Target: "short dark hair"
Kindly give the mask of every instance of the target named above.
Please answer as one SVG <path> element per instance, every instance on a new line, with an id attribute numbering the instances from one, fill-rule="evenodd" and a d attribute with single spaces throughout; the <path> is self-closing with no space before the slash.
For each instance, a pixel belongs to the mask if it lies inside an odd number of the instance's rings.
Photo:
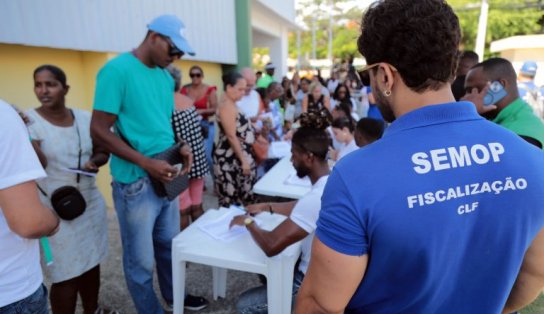
<path id="1" fill-rule="evenodd" d="M 352 108 L 352 104 L 350 100 L 344 100 L 334 106 L 333 110 L 339 111 L 343 112 L 345 116 L 351 116 Z"/>
<path id="2" fill-rule="evenodd" d="M 333 122 L 331 126 L 334 128 L 340 129 L 347 128 L 351 132 L 349 133 L 353 133 L 355 129 L 355 122 L 351 115 L 346 115 L 348 116 L 336 118 Z"/>
<path id="3" fill-rule="evenodd" d="M 460 31 L 458 19 L 450 6 L 444 0 L 381 0 L 372 4 L 363 15 L 361 26 L 361 34 L 358 40 L 358 49 L 365 58 L 368 64 L 380 62 L 386 62 L 392 65 L 399 71 L 405 84 L 415 92 L 422 92 L 429 89 L 437 90 L 445 83 L 452 81 L 456 71 Z"/>
<path id="4" fill-rule="evenodd" d="M 501 79 L 508 81 L 512 86 L 517 86 L 517 79 L 515 70 L 511 62 L 503 58 L 497 58 L 491 58 L 484 61 L 475 65 L 471 69 L 482 67 L 482 71 L 486 78 L 490 81 L 495 81 Z"/>
<path id="5" fill-rule="evenodd" d="M 299 120 L 301 127 L 294 132 L 292 139 L 292 144 L 300 148 L 305 151 L 310 152 L 324 162 L 327 158 L 329 147 L 331 140 L 326 130 L 326 129 L 330 124 L 331 118 L 330 114 L 326 108 L 322 108 L 318 110 L 306 112 L 301 114 Z"/>
<path id="6" fill-rule="evenodd" d="M 234 86 L 239 81 L 237 80 L 243 79 L 243 76 L 239 73 L 235 71 L 230 71 L 222 76 L 224 91 L 226 91 L 227 86 Z"/>
<path id="7" fill-rule="evenodd" d="M 54 65 L 46 64 L 38 67 L 34 70 L 33 75 L 34 79 L 39 72 L 46 71 L 48 71 L 53 75 L 56 80 L 60 82 L 63 87 L 67 87 L 67 80 L 65 72 L 60 68 Z"/>
<path id="8" fill-rule="evenodd" d="M 272 83 L 271 81 L 266 89 L 267 94 L 269 94 L 274 91 L 274 90 L 278 85 L 281 86 L 281 84 L 280 83 L 276 81 L 272 81 Z"/>
<path id="9" fill-rule="evenodd" d="M 463 59 L 467 59 L 476 63 L 478 63 L 479 59 L 479 57 L 477 53 L 473 51 L 469 50 L 467 50 L 460 53 L 459 60 Z"/>
<path id="10" fill-rule="evenodd" d="M 367 139 L 370 142 L 374 141 L 381 138 L 385 129 L 385 125 L 383 121 L 371 118 L 361 118 L 357 123 L 356 128 L 357 132 Z"/>

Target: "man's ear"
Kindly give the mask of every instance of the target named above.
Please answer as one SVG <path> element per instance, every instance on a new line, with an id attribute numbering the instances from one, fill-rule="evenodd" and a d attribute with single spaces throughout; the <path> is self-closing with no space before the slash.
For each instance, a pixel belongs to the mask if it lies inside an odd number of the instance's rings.
<path id="1" fill-rule="evenodd" d="M 392 66 L 387 63 L 380 63 L 379 68 L 377 72 L 377 79 L 383 84 L 384 88 L 384 90 L 388 90 L 391 91 L 393 87 L 396 77 L 394 76 L 394 72 Z"/>
<path id="2" fill-rule="evenodd" d="M 508 89 L 510 84 L 509 83 L 507 80 L 503 79 L 499 79 L 498 81 L 504 88 L 506 90 Z"/>

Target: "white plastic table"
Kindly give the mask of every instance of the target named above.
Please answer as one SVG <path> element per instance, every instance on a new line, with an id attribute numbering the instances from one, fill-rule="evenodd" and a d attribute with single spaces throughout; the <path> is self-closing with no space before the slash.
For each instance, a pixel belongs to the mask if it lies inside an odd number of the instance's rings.
<path id="1" fill-rule="evenodd" d="M 258 194 L 270 196 L 276 196 L 294 199 L 299 199 L 311 190 L 311 186 L 291 185 L 285 183 L 290 174 L 294 172 L 295 170 L 290 160 L 290 155 L 279 160 L 253 187 L 253 192 Z"/>
<path id="2" fill-rule="evenodd" d="M 226 293 L 226 287 L 227 269 L 231 269 L 262 274 L 267 277 L 267 292 L 269 313 L 291 313 L 293 273 L 295 264 L 300 254 L 301 248 L 300 242 L 291 245 L 278 255 L 270 258 L 266 256 L 262 250 L 254 241 L 249 233 L 244 234 L 229 243 L 214 239 L 198 227 L 221 216 L 230 209 L 222 208 L 218 210 L 213 209 L 207 210 L 204 215 L 173 239 L 172 248 L 172 255 L 174 306 L 174 314 L 180 314 L 184 312 L 183 304 L 185 292 L 186 262 L 192 262 L 212 266 L 213 282 L 213 296 L 216 301 L 218 296 L 225 297 Z M 270 231 L 287 217 L 276 214 L 263 213 L 258 216 L 264 220 L 262 227 Z"/>

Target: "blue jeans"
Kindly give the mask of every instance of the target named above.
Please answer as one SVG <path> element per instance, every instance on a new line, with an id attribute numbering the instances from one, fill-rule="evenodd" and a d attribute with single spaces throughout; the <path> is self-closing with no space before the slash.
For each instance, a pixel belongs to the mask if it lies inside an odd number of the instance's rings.
<path id="1" fill-rule="evenodd" d="M 210 122 L 206 120 L 201 120 L 201 124 L 208 127 L 208 136 L 205 140 L 204 138 L 205 143 L 204 143 L 206 159 L 209 167 L 210 173 L 213 179 L 213 159 L 212 161 L 213 148 L 215 133 L 215 126 L 214 122 Z"/>
<path id="2" fill-rule="evenodd" d="M 42 284 L 34 293 L 27 297 L 23 299 L 0 308 L 0 314 L 48 314 L 47 288 Z"/>
<path id="3" fill-rule="evenodd" d="M 153 290 L 153 268 L 155 259 L 160 289 L 162 296 L 167 303 L 171 304 L 173 300 L 171 247 L 172 238 L 179 233 L 179 203 L 177 198 L 170 202 L 165 197 L 157 197 L 147 176 L 129 184 L 124 184 L 116 181 L 112 182 L 113 190 L 113 198 L 119 222 L 123 251 L 123 267 L 127 285 L 138 312 L 144 314 L 162 314 L 163 310 L 158 299 Z"/>
<path id="4" fill-rule="evenodd" d="M 236 306 L 238 314 L 264 314 L 268 313 L 267 296 L 267 290 L 266 286 L 261 286 L 259 287 L 253 288 L 246 291 L 241 294 Z M 294 308 L 295 300 L 301 285 L 304 278 L 304 273 L 298 270 L 294 273 L 292 292 L 292 308 Z"/>

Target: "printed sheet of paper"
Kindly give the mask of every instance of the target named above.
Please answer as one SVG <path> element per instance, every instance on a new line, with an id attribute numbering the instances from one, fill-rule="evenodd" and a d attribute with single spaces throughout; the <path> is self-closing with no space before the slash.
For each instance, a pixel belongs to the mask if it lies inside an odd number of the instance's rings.
<path id="1" fill-rule="evenodd" d="M 234 226 L 231 228 L 228 227 L 233 218 L 238 215 L 242 215 L 246 213 L 243 209 L 235 206 L 231 206 L 228 211 L 219 217 L 211 221 L 199 226 L 202 231 L 209 235 L 213 238 L 225 242 L 229 242 L 234 240 L 244 234 L 248 233 L 246 226 Z M 255 223 L 259 224 L 259 219 L 254 217 Z"/>
<path id="2" fill-rule="evenodd" d="M 311 187 L 311 182 L 308 176 L 302 177 L 304 178 L 299 178 L 296 174 L 296 170 L 293 170 L 286 179 L 284 183 L 284 184 L 289 185 L 293 185 L 307 187 Z"/>
<path id="3" fill-rule="evenodd" d="M 63 168 L 62 170 L 73 173 L 78 174 L 79 174 L 91 177 L 96 177 L 97 175 L 97 173 L 95 172 L 90 172 L 79 169 L 73 168 Z"/>

